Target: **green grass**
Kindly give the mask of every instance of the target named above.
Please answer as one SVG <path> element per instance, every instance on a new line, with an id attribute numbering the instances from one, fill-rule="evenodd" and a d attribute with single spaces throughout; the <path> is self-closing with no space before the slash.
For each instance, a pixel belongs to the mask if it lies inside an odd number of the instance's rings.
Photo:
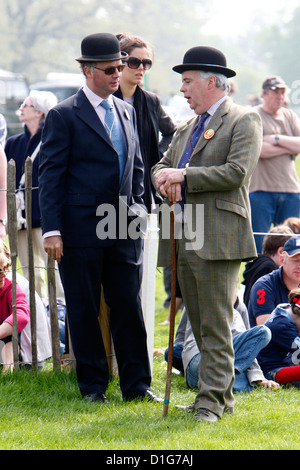
<path id="1" fill-rule="evenodd" d="M 0 376 L 0 450 L 168 450 L 172 453 L 177 450 L 300 450 L 300 444 L 297 438 L 298 434 L 300 414 L 300 389 L 293 388 L 274 390 L 257 389 L 249 393 L 235 395 L 235 413 L 231 415 L 225 414 L 221 421 L 213 424 L 194 422 L 192 413 L 176 410 L 174 404 L 188 404 L 194 400 L 195 393 L 187 388 L 183 377 L 173 373 L 168 415 L 164 418 L 162 405 L 139 402 L 123 403 L 117 379 L 111 381 L 107 393 L 111 404 L 105 405 L 84 402 L 81 398 L 74 373 L 68 372 L 54 373 L 48 365 L 43 371 L 35 373 L 24 370 Z M 163 349 L 168 345 L 168 327 L 159 324 L 167 318 L 167 310 L 162 307 L 165 296 L 161 271 L 157 271 L 155 329 L 154 348 Z M 166 378 L 166 363 L 162 357 L 154 358 L 152 388 L 159 396 L 164 397 Z M 300 173 L 300 160 L 296 159 L 298 176 Z M 176 315 L 176 324 L 179 324 L 180 312 Z M 243 264 L 240 273 L 240 281 L 242 278 Z"/>
<path id="2" fill-rule="evenodd" d="M 213 424 L 194 422 L 192 413 L 177 410 L 173 407 L 176 403 L 187 404 L 194 400 L 195 393 L 187 388 L 183 377 L 174 373 L 172 377 L 171 398 L 167 416 L 163 417 L 163 408 L 161 404 L 145 403 L 139 401 L 123 403 L 117 379 L 111 381 L 107 393 L 111 404 L 105 405 L 84 402 L 81 398 L 74 373 L 64 371 L 60 373 L 53 372 L 48 365 L 43 371 L 35 373 L 24 370 L 0 376 L 0 450 L 8 450 L 168 450 L 172 453 L 176 450 L 249 450 L 300 449 L 297 437 L 300 414 L 300 390 L 292 388 L 288 389 L 271 390 L 258 389 L 250 393 L 236 395 L 235 414 L 225 416 L 219 421 Z M 161 273 L 157 270 L 157 284 L 155 330 L 155 348 L 164 349 L 168 343 L 168 327 L 159 324 L 167 317 L 167 310 L 161 307 L 165 296 Z M 166 364 L 162 357 L 154 358 L 152 390 L 164 398 L 166 378 Z M 180 313 L 176 316 L 176 324 L 179 320 Z"/>

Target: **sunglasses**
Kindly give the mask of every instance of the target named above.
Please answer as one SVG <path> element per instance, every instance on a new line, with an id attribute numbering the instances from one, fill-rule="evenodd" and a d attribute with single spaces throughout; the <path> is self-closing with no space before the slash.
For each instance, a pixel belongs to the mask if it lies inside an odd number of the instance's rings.
<path id="1" fill-rule="evenodd" d="M 125 65 L 123 64 L 116 67 L 109 67 L 105 69 L 102 69 L 98 67 L 94 66 L 95 69 L 102 71 L 107 75 L 113 75 L 115 72 L 117 68 L 118 72 L 122 72 L 124 69 Z"/>
<path id="2" fill-rule="evenodd" d="M 129 68 L 134 69 L 138 69 L 142 63 L 144 70 L 149 70 L 152 66 L 152 61 L 149 59 L 145 59 L 141 60 L 136 57 L 129 57 L 129 58 L 125 60 Z"/>

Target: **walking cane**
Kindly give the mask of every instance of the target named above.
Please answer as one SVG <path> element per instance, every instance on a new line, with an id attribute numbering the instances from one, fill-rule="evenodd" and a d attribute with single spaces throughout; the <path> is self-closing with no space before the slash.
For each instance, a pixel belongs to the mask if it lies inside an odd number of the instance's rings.
<path id="1" fill-rule="evenodd" d="M 173 358 L 174 329 L 175 323 L 176 297 L 176 250 L 174 222 L 174 207 L 173 204 L 170 208 L 170 219 L 171 235 L 172 257 L 172 264 L 171 287 L 171 298 L 169 336 L 168 356 L 167 363 L 167 375 L 166 382 L 165 395 L 163 409 L 163 416 L 165 417 L 168 413 L 171 385 L 172 368 Z"/>

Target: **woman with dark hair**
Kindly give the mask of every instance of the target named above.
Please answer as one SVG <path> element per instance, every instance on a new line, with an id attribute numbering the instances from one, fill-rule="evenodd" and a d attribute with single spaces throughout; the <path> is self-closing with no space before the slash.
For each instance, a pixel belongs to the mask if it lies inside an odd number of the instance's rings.
<path id="1" fill-rule="evenodd" d="M 152 67 L 153 57 L 152 49 L 142 38 L 124 33 L 117 35 L 120 45 L 120 49 L 128 54 L 120 80 L 120 85 L 115 95 L 133 106 L 136 112 L 141 151 L 145 169 L 144 182 L 145 191 L 144 198 L 144 202 L 148 212 L 151 213 L 151 206 L 155 199 L 152 184 L 151 186 L 150 173 L 151 167 L 158 162 L 169 145 L 176 128 L 174 123 L 171 118 L 164 110 L 159 99 L 156 94 L 146 91 L 142 88 L 146 71 Z"/>

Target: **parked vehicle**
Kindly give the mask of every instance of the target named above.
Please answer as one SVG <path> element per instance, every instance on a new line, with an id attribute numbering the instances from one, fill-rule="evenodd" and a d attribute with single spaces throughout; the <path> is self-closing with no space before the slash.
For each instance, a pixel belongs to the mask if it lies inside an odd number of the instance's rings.
<path id="1" fill-rule="evenodd" d="M 17 112 L 24 99 L 29 95 L 29 85 L 24 75 L 19 73 L 15 73 L 1 69 L 0 70 L 0 113 L 4 115 L 7 125 L 7 137 L 19 133 L 23 130 L 23 126 L 19 119 Z"/>
<path id="2" fill-rule="evenodd" d="M 58 101 L 61 101 L 74 94 L 78 91 L 78 90 L 85 82 L 83 74 L 61 73 L 48 73 L 45 81 L 34 83 L 30 85 L 30 90 L 37 90 L 50 91 L 54 93 L 57 97 Z"/>

